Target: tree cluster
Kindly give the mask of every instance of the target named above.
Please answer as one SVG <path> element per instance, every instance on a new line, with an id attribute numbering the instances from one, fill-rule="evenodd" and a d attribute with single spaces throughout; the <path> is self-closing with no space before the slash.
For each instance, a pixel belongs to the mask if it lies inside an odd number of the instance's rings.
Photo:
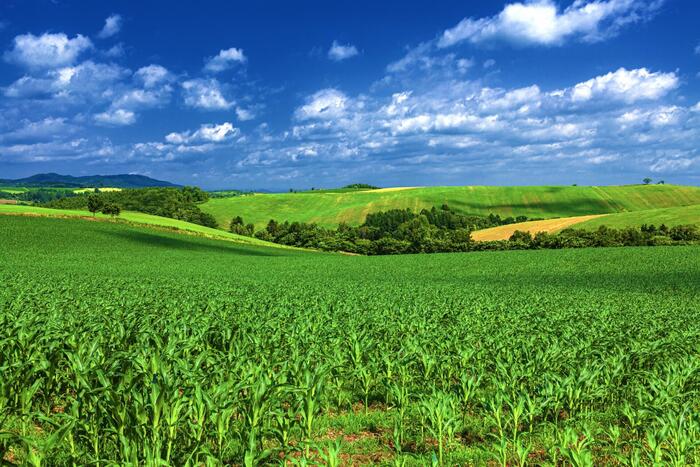
<path id="1" fill-rule="evenodd" d="M 350 184 L 342 187 L 342 188 L 347 189 L 363 189 L 370 190 L 379 189 L 379 187 L 368 184 L 360 183 L 353 183 L 355 184 Z"/>
<path id="2" fill-rule="evenodd" d="M 88 195 L 87 200 L 87 208 L 94 216 L 98 211 L 106 215 L 110 215 L 113 217 L 118 216 L 121 212 L 121 208 L 118 204 L 111 202 L 107 202 L 97 195 L 98 191 L 96 189 L 95 193 Z"/>
<path id="3" fill-rule="evenodd" d="M 240 235 L 249 236 L 253 236 L 255 228 L 253 224 L 251 223 L 244 225 L 244 222 L 241 216 L 235 216 L 232 220 L 229 226 L 230 232 Z"/>
<path id="4" fill-rule="evenodd" d="M 409 209 L 396 209 L 368 214 L 364 223 L 356 227 L 342 223 L 335 229 L 327 229 L 317 225 L 298 222 L 279 222 L 271 219 L 265 228 L 253 233 L 255 227 L 251 224 L 246 224 L 239 215 L 231 221 L 230 230 L 235 233 L 254 236 L 261 239 L 286 245 L 319 249 L 327 251 L 340 251 L 368 255 L 419 253 L 454 252 L 469 251 L 472 247 L 471 231 L 480 229 L 529 220 L 526 216 L 502 218 L 494 213 L 488 216 L 469 216 L 452 211 L 446 204 L 438 208 L 424 209 L 419 212 L 415 212 Z"/>
<path id="5" fill-rule="evenodd" d="M 55 200 L 44 204 L 44 206 L 61 209 L 88 209 L 94 212 L 101 211 L 101 207 L 93 211 L 88 204 L 92 198 L 98 206 L 117 206 L 124 210 L 133 211 L 177 219 L 210 227 L 217 228 L 217 222 L 213 216 L 202 211 L 198 205 L 208 200 L 207 192 L 195 187 L 184 187 L 182 188 L 156 188 L 126 189 L 119 191 L 92 193 L 74 197 Z"/>
<path id="6" fill-rule="evenodd" d="M 630 227 L 619 229 L 610 228 L 604 225 L 595 230 L 574 229 L 572 228 L 566 229 L 557 234 L 549 234 L 543 231 L 533 235 L 528 232 L 516 231 L 507 241 L 499 242 L 482 242 L 479 249 L 549 249 L 595 247 L 650 246 L 677 245 L 691 244 L 700 241 L 700 230 L 694 225 L 678 225 L 669 228 L 663 224 L 659 226 L 643 224 L 639 227 Z"/>

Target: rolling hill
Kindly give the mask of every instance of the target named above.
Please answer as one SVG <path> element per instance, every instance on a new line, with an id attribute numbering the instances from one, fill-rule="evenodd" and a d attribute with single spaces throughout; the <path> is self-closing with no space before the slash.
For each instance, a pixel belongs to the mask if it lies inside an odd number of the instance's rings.
<path id="1" fill-rule="evenodd" d="M 89 211 L 54 209 L 23 205 L 8 205 L 0 204 L 0 215 L 28 216 L 37 217 L 64 218 L 74 218 L 92 221 L 96 220 L 114 223 L 123 223 L 138 227 L 147 227 L 152 229 L 165 230 L 177 233 L 194 235 L 207 238 L 231 241 L 235 243 L 280 249 L 292 249 L 287 246 L 268 242 L 254 238 L 234 234 L 229 232 L 179 220 L 137 212 L 123 211 L 119 217 L 113 219 L 109 216 L 99 213 L 94 216 Z"/>
<path id="2" fill-rule="evenodd" d="M 166 181 L 158 180 L 143 175 L 129 174 L 107 175 L 77 176 L 64 175 L 53 173 L 44 173 L 34 175 L 29 177 L 17 179 L 0 179 L 0 186 L 27 187 L 56 187 L 79 188 L 109 187 L 118 188 L 174 187 L 179 186 Z"/>
<path id="3" fill-rule="evenodd" d="M 416 210 L 447 204 L 454 210 L 462 213 L 484 215 L 494 213 L 504 216 L 524 215 L 533 218 L 545 218 L 566 217 L 626 212 L 700 204 L 700 187 L 665 185 L 630 185 L 626 186 L 482 186 L 399 188 L 343 193 L 314 192 L 279 194 L 259 194 L 229 198 L 212 199 L 200 206 L 202 210 L 215 216 L 220 225 L 226 226 L 233 216 L 242 216 L 246 222 L 252 222 L 260 229 L 268 220 L 312 222 L 328 227 L 334 227 L 341 222 L 357 225 L 361 224 L 368 213 L 385 210 L 410 208 Z"/>

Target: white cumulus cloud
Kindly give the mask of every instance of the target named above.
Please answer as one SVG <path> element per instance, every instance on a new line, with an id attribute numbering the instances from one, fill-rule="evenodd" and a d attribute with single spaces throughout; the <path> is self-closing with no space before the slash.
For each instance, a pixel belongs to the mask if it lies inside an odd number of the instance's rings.
<path id="1" fill-rule="evenodd" d="M 663 0 L 577 0 L 561 12 L 554 0 L 536 0 L 531 2 L 507 4 L 501 12 L 494 16 L 485 18 L 466 18 L 454 27 L 444 31 L 438 42 L 439 47 L 448 47 L 464 41 L 476 44 L 491 41 L 502 40 L 519 44 L 542 45 L 558 45 L 571 38 L 592 42 L 601 40 L 613 34 L 623 25 L 648 18 L 663 4 Z"/>
<path id="2" fill-rule="evenodd" d="M 237 127 L 236 129 L 231 122 L 227 122 L 220 124 L 202 124 L 200 128 L 193 132 L 189 131 L 183 132 L 173 132 L 167 135 L 165 139 L 168 143 L 175 144 L 208 143 L 221 143 L 229 141 L 239 135 L 240 131 Z"/>
<path id="3" fill-rule="evenodd" d="M 152 64 L 141 68 L 134 74 L 135 78 L 143 84 L 147 88 L 152 88 L 162 83 L 171 81 L 173 77 L 167 69 L 159 65 Z"/>
<path id="4" fill-rule="evenodd" d="M 231 108 L 235 103 L 229 102 L 223 95 L 219 82 L 214 79 L 207 80 L 201 79 L 195 79 L 183 82 L 182 87 L 184 91 L 184 100 L 186 105 L 197 108 L 207 110 L 225 110 Z"/>
<path id="5" fill-rule="evenodd" d="M 314 119 L 332 119 L 342 116 L 345 112 L 348 99 L 346 95 L 340 91 L 332 88 L 328 88 L 319 91 L 308 98 L 306 103 L 297 109 L 295 115 L 299 120 Z"/>
<path id="6" fill-rule="evenodd" d="M 215 56 L 207 60 L 203 70 L 213 73 L 218 73 L 226 70 L 232 67 L 236 64 L 244 64 L 247 60 L 242 49 L 236 48 L 231 48 L 222 50 Z"/>
<path id="7" fill-rule="evenodd" d="M 78 34 L 74 38 L 70 38 L 63 33 L 52 34 L 46 33 L 39 36 L 28 34 L 15 36 L 13 49 L 5 53 L 5 60 L 31 69 L 54 68 L 73 64 L 80 54 L 93 47 L 90 39 Z"/>
<path id="8" fill-rule="evenodd" d="M 620 69 L 575 85 L 571 90 L 571 99 L 575 102 L 583 102 L 598 98 L 605 98 L 630 103 L 641 100 L 650 100 L 657 99 L 665 95 L 679 85 L 679 80 L 675 73 L 651 72 L 645 68 L 630 70 L 621 67 Z"/>
<path id="9" fill-rule="evenodd" d="M 334 61 L 340 61 L 348 59 L 353 57 L 359 54 L 358 49 L 353 45 L 349 44 L 345 45 L 341 44 L 334 40 L 328 52 L 328 58 Z"/>
<path id="10" fill-rule="evenodd" d="M 103 64 L 87 61 L 75 66 L 71 66 L 50 70 L 42 77 L 24 76 L 5 88 L 4 92 L 5 96 L 15 98 L 49 97 L 55 99 L 61 99 L 68 102 L 81 101 L 87 98 L 94 100 L 103 100 L 110 97 L 112 93 L 112 87 L 120 80 L 128 75 L 129 71 L 113 64 Z"/>
<path id="11" fill-rule="evenodd" d="M 99 38 L 103 39 L 111 37 L 117 34 L 121 30 L 122 22 L 122 18 L 119 14 L 114 14 L 105 19 L 105 23 L 102 29 L 98 34 Z"/>

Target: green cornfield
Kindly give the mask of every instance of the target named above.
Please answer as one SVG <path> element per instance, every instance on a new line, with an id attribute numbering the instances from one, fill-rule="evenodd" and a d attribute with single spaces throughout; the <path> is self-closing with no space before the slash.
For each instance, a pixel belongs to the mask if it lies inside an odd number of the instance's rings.
<path id="1" fill-rule="evenodd" d="M 700 461 L 700 247 L 672 247 L 493 252 L 389 257 L 356 257 L 241 245 L 116 224 L 78 220 L 0 216 L 0 459 L 15 465 L 193 465 L 576 465 L 693 465 Z"/>

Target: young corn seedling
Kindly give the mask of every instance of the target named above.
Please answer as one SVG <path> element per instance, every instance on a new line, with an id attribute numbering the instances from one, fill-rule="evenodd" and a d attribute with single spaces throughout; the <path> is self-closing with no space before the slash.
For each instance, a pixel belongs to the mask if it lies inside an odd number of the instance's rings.
<path id="1" fill-rule="evenodd" d="M 326 446 L 325 449 L 320 449 L 319 454 L 321 458 L 324 462 L 324 465 L 328 467 L 339 467 L 341 464 L 341 459 L 340 455 L 341 451 L 341 441 L 335 441 L 335 442 Z"/>
<path id="2" fill-rule="evenodd" d="M 455 399 L 449 394 L 439 391 L 434 391 L 430 397 L 424 398 L 421 402 L 421 409 L 424 414 L 427 427 L 431 435 L 436 439 L 438 446 L 438 461 L 440 465 L 444 465 L 444 453 L 453 440 L 458 421 L 456 403 Z"/>
<path id="3" fill-rule="evenodd" d="M 303 380 L 300 387 L 295 391 L 298 396 L 297 409 L 301 419 L 302 430 L 306 441 L 306 456 L 309 457 L 309 452 L 313 437 L 313 433 L 317 416 L 320 413 L 325 381 L 328 369 L 323 368 L 317 368 L 313 371 L 306 369 L 303 374 Z"/>

